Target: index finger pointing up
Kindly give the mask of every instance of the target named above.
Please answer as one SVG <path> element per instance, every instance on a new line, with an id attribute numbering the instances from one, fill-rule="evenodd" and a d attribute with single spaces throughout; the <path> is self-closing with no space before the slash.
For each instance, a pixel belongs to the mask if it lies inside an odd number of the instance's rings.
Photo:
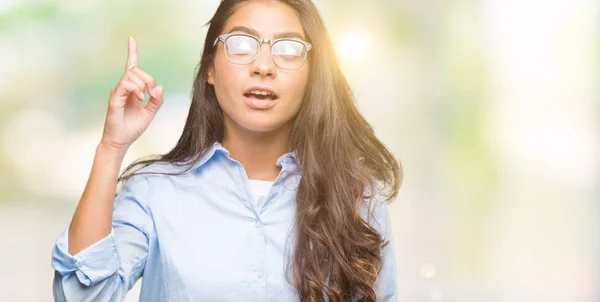
<path id="1" fill-rule="evenodd" d="M 133 67 L 138 65 L 138 57 L 136 40 L 130 35 L 129 34 L 128 47 L 128 56 L 126 66 L 126 71 L 130 70 Z"/>

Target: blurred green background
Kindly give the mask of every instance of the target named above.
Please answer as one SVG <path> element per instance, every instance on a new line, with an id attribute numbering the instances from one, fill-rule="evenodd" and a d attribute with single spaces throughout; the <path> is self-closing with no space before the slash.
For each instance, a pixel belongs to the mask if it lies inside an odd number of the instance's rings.
<path id="1" fill-rule="evenodd" d="M 397 260 L 400 301 L 600 301 L 600 39 L 600 2 L 592 0 L 510 1 L 316 0 L 332 36 L 342 67 L 356 94 L 358 106 L 380 137 L 404 165 L 405 178 L 401 193 L 391 208 Z M 127 36 L 131 33 L 138 41 L 140 66 L 165 86 L 165 104 L 150 127 L 128 152 L 124 165 L 144 155 L 167 152 L 176 142 L 181 132 L 190 101 L 191 85 L 207 28 L 203 26 L 214 13 L 219 0 L 176 1 L 0 0 L 0 234 L 1 238 L 0 289 L 3 301 L 52 301 L 50 253 L 55 239 L 68 223 L 87 180 L 96 146 L 101 136 L 109 92 L 122 75 L 127 52 Z M 140 281 L 126 299 L 137 301 Z"/>

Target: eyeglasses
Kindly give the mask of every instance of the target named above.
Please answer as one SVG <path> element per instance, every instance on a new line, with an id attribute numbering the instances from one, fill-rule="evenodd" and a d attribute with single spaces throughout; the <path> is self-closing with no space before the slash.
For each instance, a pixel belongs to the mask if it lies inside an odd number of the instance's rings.
<path id="1" fill-rule="evenodd" d="M 272 59 L 277 66 L 283 69 L 294 70 L 298 69 L 303 66 L 304 62 L 306 61 L 307 53 L 312 47 L 310 43 L 300 40 L 288 38 L 274 39 L 261 39 L 252 35 L 239 33 L 230 33 L 218 36 L 215 40 L 213 47 L 220 41 L 224 43 L 225 49 L 225 54 L 228 61 L 234 64 L 243 65 L 253 62 L 258 56 L 262 43 L 267 42 L 271 45 L 271 55 Z"/>

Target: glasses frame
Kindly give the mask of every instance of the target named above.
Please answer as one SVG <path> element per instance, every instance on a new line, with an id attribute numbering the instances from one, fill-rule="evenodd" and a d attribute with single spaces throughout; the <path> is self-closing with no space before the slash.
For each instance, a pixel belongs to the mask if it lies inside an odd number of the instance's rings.
<path id="1" fill-rule="evenodd" d="M 219 41 L 223 42 L 225 49 L 227 44 L 226 43 L 227 39 L 232 36 L 246 36 L 252 38 L 256 40 L 258 44 L 257 51 L 253 59 L 247 63 L 239 64 L 241 63 L 235 63 L 230 60 L 227 54 L 227 51 L 225 51 L 225 55 L 228 61 L 233 64 L 240 65 L 246 65 L 251 63 L 255 61 L 259 54 L 263 43 L 268 42 L 271 47 L 271 58 L 274 64 L 280 68 L 288 70 L 296 70 L 301 68 L 305 64 L 308 53 L 312 48 L 311 44 L 305 41 L 298 39 L 290 38 L 268 39 L 262 39 L 250 34 L 242 33 L 228 33 L 217 36 L 213 44 L 213 48 Z M 302 63 L 299 67 L 294 69 L 282 67 L 275 62 L 272 50 L 274 44 L 280 41 L 293 41 L 301 43 L 305 46 L 306 50 Z"/>

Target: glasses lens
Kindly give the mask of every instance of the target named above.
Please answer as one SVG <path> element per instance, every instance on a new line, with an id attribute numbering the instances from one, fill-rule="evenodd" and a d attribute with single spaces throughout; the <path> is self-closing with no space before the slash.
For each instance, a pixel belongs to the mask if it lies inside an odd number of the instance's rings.
<path id="1" fill-rule="evenodd" d="M 272 50 L 273 58 L 276 64 L 282 68 L 289 69 L 297 69 L 301 67 L 304 62 L 306 55 L 307 51 L 305 45 L 297 41 L 289 40 L 280 40 L 274 44 Z"/>
<path id="2" fill-rule="evenodd" d="M 258 47 L 258 42 L 254 39 L 250 37 L 242 35 L 231 35 L 226 41 L 226 46 L 227 56 L 229 60 L 233 63 L 238 64 L 246 64 L 251 62 L 255 57 L 257 53 Z"/>

